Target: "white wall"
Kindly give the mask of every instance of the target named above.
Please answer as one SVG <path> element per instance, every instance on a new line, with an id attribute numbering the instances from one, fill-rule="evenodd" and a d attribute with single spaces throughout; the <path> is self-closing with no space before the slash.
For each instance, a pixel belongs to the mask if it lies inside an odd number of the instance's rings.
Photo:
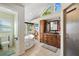
<path id="1" fill-rule="evenodd" d="M 3 4 L 0 4 L 1 7 L 4 7 L 10 9 L 15 12 L 18 13 L 18 41 L 17 45 L 18 49 L 17 50 L 17 54 L 20 55 L 23 53 L 24 53 L 25 49 L 24 42 L 24 27 L 25 29 L 24 24 L 24 7 L 17 4 L 10 4 L 4 3 L 6 4 L 1 3 Z"/>
<path id="2" fill-rule="evenodd" d="M 52 3 L 26 3 L 25 6 L 25 13 L 26 17 L 25 15 L 25 21 L 27 21 L 28 19 L 28 21 L 35 18 L 39 17 L 45 10 L 46 9 L 50 6 L 52 6 L 53 8 L 54 4 Z M 53 9 L 52 8 L 52 10 L 53 10 Z"/>
<path id="3" fill-rule="evenodd" d="M 53 13 L 47 16 L 41 17 L 30 21 L 30 22 L 39 24 L 38 32 L 40 29 L 40 20 L 47 20 L 49 22 L 50 21 L 57 20 L 61 20 L 59 18 L 61 14 L 62 13 Z"/>

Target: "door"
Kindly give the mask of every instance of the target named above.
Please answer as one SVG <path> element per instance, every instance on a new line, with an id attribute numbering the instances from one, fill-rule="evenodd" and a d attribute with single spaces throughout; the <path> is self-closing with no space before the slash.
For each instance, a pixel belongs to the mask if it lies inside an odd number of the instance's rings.
<path id="1" fill-rule="evenodd" d="M 79 43 L 79 4 L 75 4 L 73 5 L 69 8 L 66 10 L 66 39 L 65 43 L 66 47 L 65 48 L 65 55 L 68 56 L 79 56 L 79 45 L 78 47 Z"/>

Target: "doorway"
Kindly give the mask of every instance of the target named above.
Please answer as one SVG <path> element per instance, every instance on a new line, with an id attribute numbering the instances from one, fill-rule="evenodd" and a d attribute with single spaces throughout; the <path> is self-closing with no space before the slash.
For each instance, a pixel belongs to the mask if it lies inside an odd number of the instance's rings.
<path id="1" fill-rule="evenodd" d="M 75 3 L 72 4 L 65 9 L 64 12 L 64 23 L 65 27 L 64 25 L 65 29 L 64 34 L 65 34 L 64 41 L 64 55 L 67 56 L 79 56 L 79 45 L 78 47 L 79 43 L 79 35 L 78 37 L 79 33 L 79 15 L 78 17 L 79 13 L 79 4 L 73 4 Z"/>
<path id="2" fill-rule="evenodd" d="M 0 7 L 0 56 L 9 56 L 15 54 L 16 54 L 16 42 L 17 32 L 18 28 L 17 30 L 18 26 L 17 28 L 17 22 L 16 17 L 17 19 L 16 14 L 16 13 L 6 8 L 2 7 Z"/>

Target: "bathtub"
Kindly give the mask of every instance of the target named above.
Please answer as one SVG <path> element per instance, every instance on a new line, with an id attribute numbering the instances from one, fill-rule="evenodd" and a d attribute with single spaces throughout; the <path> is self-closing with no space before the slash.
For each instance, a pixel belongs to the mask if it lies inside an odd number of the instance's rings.
<path id="1" fill-rule="evenodd" d="M 25 36 L 25 42 L 24 40 L 25 44 L 25 50 L 29 49 L 30 48 L 35 44 L 34 35 L 30 34 Z"/>

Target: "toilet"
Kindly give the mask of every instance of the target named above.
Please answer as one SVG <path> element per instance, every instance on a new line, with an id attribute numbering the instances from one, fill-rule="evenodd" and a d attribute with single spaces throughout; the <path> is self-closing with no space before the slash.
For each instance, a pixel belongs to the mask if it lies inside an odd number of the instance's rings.
<path id="1" fill-rule="evenodd" d="M 8 50 L 8 46 L 10 42 L 8 41 L 4 41 L 6 42 L 1 42 L 2 48 L 4 50 Z"/>

